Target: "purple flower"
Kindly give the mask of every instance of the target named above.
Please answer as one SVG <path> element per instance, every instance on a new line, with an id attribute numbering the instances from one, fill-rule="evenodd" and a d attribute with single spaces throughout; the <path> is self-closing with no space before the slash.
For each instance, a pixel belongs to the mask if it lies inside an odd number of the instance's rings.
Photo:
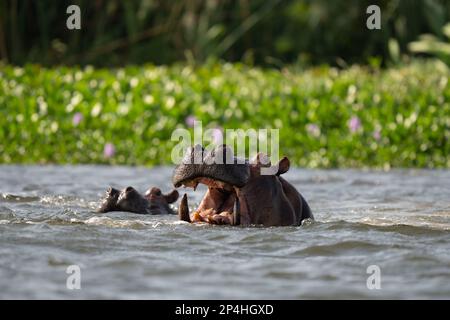
<path id="1" fill-rule="evenodd" d="M 373 133 L 373 138 L 378 141 L 379 140 L 381 139 L 381 130 L 379 129 L 375 129 L 375 131 Z"/>
<path id="2" fill-rule="evenodd" d="M 191 115 L 187 117 L 186 116 L 185 123 L 186 123 L 188 127 L 194 127 L 195 121 L 197 121 L 197 118 L 195 116 Z"/>
<path id="3" fill-rule="evenodd" d="M 114 156 L 115 152 L 115 148 L 113 144 L 111 143 L 106 143 L 104 147 L 104 149 L 103 153 L 105 158 L 110 158 Z"/>
<path id="4" fill-rule="evenodd" d="M 219 128 L 215 128 L 213 129 L 212 130 L 212 140 L 213 144 L 219 145 L 223 144 L 223 134 L 221 129 Z"/>
<path id="5" fill-rule="evenodd" d="M 79 124 L 83 119 L 83 115 L 79 112 L 75 113 L 73 117 L 72 122 L 74 126 L 78 126 Z"/>
<path id="6" fill-rule="evenodd" d="M 309 124 L 306 125 L 306 130 L 311 136 L 316 137 L 320 136 L 320 129 L 318 125 L 309 123 L 311 124 Z"/>
<path id="7" fill-rule="evenodd" d="M 360 119 L 356 116 L 352 116 L 348 123 L 348 126 L 351 132 L 354 133 L 361 129 L 362 127 Z"/>

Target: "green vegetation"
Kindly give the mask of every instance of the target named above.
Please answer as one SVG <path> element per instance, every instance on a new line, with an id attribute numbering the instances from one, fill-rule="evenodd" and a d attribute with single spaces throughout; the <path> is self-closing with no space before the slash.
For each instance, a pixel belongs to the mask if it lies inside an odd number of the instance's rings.
<path id="1" fill-rule="evenodd" d="M 319 0 L 170 0 L 113 0 L 103 1 L 81 0 L 65 1 L 43 0 L 0 1 L 0 60 L 16 65 L 35 63 L 47 65 L 68 65 L 123 66 L 127 64 L 141 64 L 151 62 L 155 64 L 171 64 L 182 61 L 204 62 L 211 57 L 229 61 L 240 61 L 250 64 L 279 67 L 287 63 L 346 65 L 367 63 L 372 57 L 378 57 L 384 64 L 392 60 L 389 43 L 396 43 L 401 56 L 408 53 L 407 44 L 425 33 L 433 34 L 436 39 L 445 40 L 441 29 L 450 19 L 450 0 L 343 0 L 339 1 Z M 66 27 L 66 10 L 69 4 L 79 5 L 82 11 L 81 30 L 69 31 Z M 367 7 L 374 4 L 379 5 L 382 13 L 382 30 L 371 31 L 366 28 Z"/>
<path id="2" fill-rule="evenodd" d="M 425 53 L 437 56 L 440 60 L 444 62 L 448 65 L 450 65 L 450 42 L 449 44 L 450 36 L 450 23 L 448 23 L 442 28 L 442 32 L 446 37 L 446 41 L 442 41 L 434 35 L 429 34 L 425 34 L 420 36 L 418 41 L 410 42 L 409 47 L 410 51 L 418 53 Z"/>
<path id="3" fill-rule="evenodd" d="M 239 64 L 208 63 L 200 66 L 174 65 L 169 67 L 135 66 L 110 70 L 106 69 L 57 67 L 48 69 L 35 65 L 20 67 L 0 64 L 0 163 L 96 163 L 156 165 L 169 164 L 171 151 L 176 142 L 169 141 L 174 128 L 188 128 L 192 119 L 202 120 L 204 128 L 280 128 L 280 152 L 289 156 L 295 165 L 314 167 L 450 167 L 450 87 L 448 80 L 450 72 L 443 63 L 435 61 L 417 62 L 385 70 L 354 66 L 344 70 L 322 67 L 300 70 L 290 66 L 281 70 L 252 68 Z"/>

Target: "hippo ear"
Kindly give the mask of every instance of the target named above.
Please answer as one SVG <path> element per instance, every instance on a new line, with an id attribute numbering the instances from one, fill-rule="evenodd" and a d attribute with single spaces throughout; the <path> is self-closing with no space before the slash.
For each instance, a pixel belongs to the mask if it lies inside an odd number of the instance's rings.
<path id="1" fill-rule="evenodd" d="M 173 203 L 173 202 L 177 201 L 177 200 L 179 196 L 179 194 L 177 190 L 174 190 L 169 193 L 165 195 L 164 196 L 164 197 L 168 204 L 169 203 Z"/>
<path id="2" fill-rule="evenodd" d="M 278 166 L 278 171 L 276 175 L 280 175 L 285 173 L 289 170 L 290 166 L 290 162 L 288 158 L 286 157 L 284 157 L 279 161 Z"/>

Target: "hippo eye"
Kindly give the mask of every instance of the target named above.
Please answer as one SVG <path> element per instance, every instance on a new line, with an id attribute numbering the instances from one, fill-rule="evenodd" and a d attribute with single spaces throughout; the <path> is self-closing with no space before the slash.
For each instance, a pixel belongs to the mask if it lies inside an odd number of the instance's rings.
<path id="1" fill-rule="evenodd" d="M 162 194 L 161 190 L 157 190 L 156 193 L 157 196 L 161 196 Z"/>
<path id="2" fill-rule="evenodd" d="M 125 192 L 129 192 L 133 190 L 133 188 L 129 186 L 129 188 L 128 186 L 125 190 Z"/>

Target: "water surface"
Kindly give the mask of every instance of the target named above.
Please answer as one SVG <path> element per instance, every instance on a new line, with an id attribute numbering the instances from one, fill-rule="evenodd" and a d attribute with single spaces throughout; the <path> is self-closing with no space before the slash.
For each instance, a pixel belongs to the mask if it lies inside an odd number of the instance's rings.
<path id="1" fill-rule="evenodd" d="M 317 220 L 298 227 L 231 227 L 188 224 L 177 220 L 176 216 L 147 216 L 121 212 L 98 214 L 94 212 L 107 186 L 122 188 L 131 185 L 142 191 L 155 184 L 167 192 L 170 188 L 171 167 L 155 168 L 95 166 L 0 166 L 0 298 L 47 299 L 185 299 L 226 299 L 391 298 L 450 298 L 450 171 L 414 170 L 396 170 L 388 172 L 347 170 L 290 170 L 286 176 L 308 200 Z M 81 290 L 68 290 L 66 286 L 68 265 L 78 265 L 81 269 Z M 368 290 L 367 285 L 367 266 L 378 265 L 381 272 L 381 289 Z M 201 199 L 205 189 L 199 187 L 196 192 L 186 188 L 192 206 Z"/>

